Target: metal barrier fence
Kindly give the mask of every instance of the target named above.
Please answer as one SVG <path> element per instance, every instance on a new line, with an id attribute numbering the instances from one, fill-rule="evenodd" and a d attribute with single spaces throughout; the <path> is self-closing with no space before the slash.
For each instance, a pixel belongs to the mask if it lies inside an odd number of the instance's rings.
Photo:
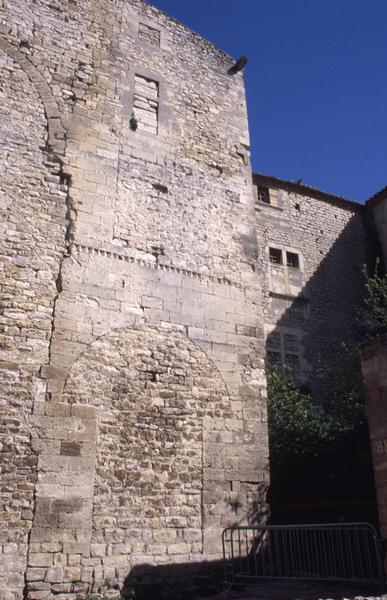
<path id="1" fill-rule="evenodd" d="M 382 545 L 374 527 L 367 523 L 345 523 L 339 524 L 289 525 L 276 525 L 228 528 L 224 530 L 222 538 L 225 575 L 225 584 L 232 585 L 238 583 L 243 585 L 256 584 L 264 579 L 333 582 L 351 584 L 377 584 L 382 588 L 384 584 L 382 557 Z"/>

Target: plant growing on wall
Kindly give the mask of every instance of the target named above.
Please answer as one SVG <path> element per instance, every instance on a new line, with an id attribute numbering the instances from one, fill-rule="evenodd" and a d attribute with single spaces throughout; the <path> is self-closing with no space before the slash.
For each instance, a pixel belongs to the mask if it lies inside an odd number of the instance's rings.
<path id="1" fill-rule="evenodd" d="M 138 121 L 136 116 L 134 112 L 133 110 L 133 112 L 129 122 L 131 130 L 134 131 L 136 131 L 138 127 Z"/>
<path id="2" fill-rule="evenodd" d="M 374 271 L 372 275 L 368 275 L 366 267 L 364 265 L 363 272 L 365 279 L 366 295 L 364 308 L 361 315 L 360 324 L 365 333 L 368 338 L 373 338 L 387 333 L 387 274 L 380 274 L 381 268 L 379 259 L 377 259 Z"/>

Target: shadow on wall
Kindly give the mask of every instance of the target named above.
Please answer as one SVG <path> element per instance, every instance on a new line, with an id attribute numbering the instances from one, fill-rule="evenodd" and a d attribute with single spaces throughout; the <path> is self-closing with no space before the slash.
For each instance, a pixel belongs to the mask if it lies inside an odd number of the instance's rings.
<path id="1" fill-rule="evenodd" d="M 365 238 L 360 217 L 356 214 L 321 261 L 318 268 L 303 286 L 298 296 L 292 297 L 277 293 L 270 293 L 269 300 L 272 318 L 276 323 L 270 332 L 279 338 L 279 350 L 269 344 L 268 351 L 279 351 L 285 360 L 287 352 L 300 358 L 300 375 L 306 375 L 310 380 L 310 387 L 315 398 L 323 398 L 328 392 L 328 384 L 318 380 L 317 373 L 321 367 L 334 367 L 340 343 L 344 341 L 351 347 L 361 339 L 357 323 L 358 313 L 363 301 L 363 285 L 362 266 L 367 261 Z M 213 595 L 221 591 L 223 575 L 223 560 L 189 562 L 188 554 L 186 562 L 156 565 L 151 556 L 147 564 L 145 557 L 143 563 L 133 566 L 125 578 L 122 592 L 128 598 L 139 600 L 152 600 L 156 597 L 167 600 Z M 337 490 L 329 490 L 319 504 L 312 498 L 305 498 L 304 502 L 281 511 L 277 496 L 273 505 L 273 522 L 318 522 L 344 520 L 376 520 L 376 510 L 373 483 L 364 485 L 359 481 L 354 481 L 353 491 L 358 490 L 358 496 L 339 500 L 335 494 Z M 259 503 L 251 508 L 248 520 L 253 524 L 260 521 Z M 240 523 L 244 515 L 239 515 L 240 507 L 236 504 L 231 507 L 235 515 L 235 526 Z M 318 478 L 319 474 L 305 474 L 311 486 Z M 285 337 L 293 334 L 299 342 L 294 345 L 294 338 Z M 116 587 L 118 592 L 119 584 L 117 579 Z"/>
<path id="2" fill-rule="evenodd" d="M 124 598 L 136 600 L 153 600 L 157 598 L 161 600 L 184 600 L 211 597 L 224 591 L 224 563 L 222 558 L 212 560 L 192 561 L 187 553 L 187 561 L 164 564 L 157 564 L 157 559 L 146 562 L 133 566 L 125 578 L 122 587 L 118 580 L 114 586 L 121 593 Z M 251 503 L 248 514 L 242 513 L 241 508 L 236 504 L 232 507 L 236 515 L 235 521 L 228 527 L 236 527 L 244 523 L 252 525 L 266 524 L 268 515 L 263 515 L 259 499 Z M 110 585 L 115 584 L 111 580 Z"/>
<path id="3" fill-rule="evenodd" d="M 284 363 L 295 372 L 296 383 L 309 386 L 315 402 L 321 402 L 327 392 L 326 383 L 319 378 L 318 373 L 321 368 L 334 367 L 340 344 L 344 341 L 351 348 L 360 341 L 359 328 L 357 321 L 364 295 L 364 278 L 362 274 L 362 267 L 367 261 L 365 237 L 361 215 L 355 214 L 335 241 L 325 256 L 320 249 L 321 261 L 311 276 L 305 281 L 307 266 L 304 273 L 298 268 L 286 264 L 286 255 L 281 265 L 270 262 L 271 282 L 266 301 L 269 315 L 267 322 L 273 325 L 266 341 L 268 364 Z M 275 280 L 279 273 L 287 277 L 291 285 L 291 294 L 287 293 Z M 318 244 L 317 240 L 311 239 L 307 242 Z M 303 260 L 307 263 L 308 257 L 304 255 Z"/>
<path id="4" fill-rule="evenodd" d="M 335 391 L 334 373 L 339 374 L 342 368 L 343 378 L 352 376 L 345 372 L 345 365 L 339 362 L 340 349 L 344 342 L 349 349 L 356 348 L 362 337 L 360 319 L 365 290 L 362 270 L 365 263 L 370 263 L 372 259 L 367 248 L 364 222 L 362 213 L 355 213 L 325 255 L 320 249 L 321 261 L 312 275 L 300 285 L 298 294 L 287 295 L 275 288 L 276 277 L 285 277 L 289 282 L 306 277 L 298 268 L 286 263 L 287 253 L 283 252 L 282 264 L 270 263 L 269 289 L 266 301 L 268 315 L 266 325 L 266 343 L 267 365 L 276 368 L 285 366 L 299 388 L 311 395 L 313 402 L 323 405 Z M 303 482 L 291 481 L 272 485 L 270 502 L 273 522 L 325 522 L 343 520 L 364 520 L 377 521 L 376 503 L 370 453 L 362 458 L 370 464 L 367 474 L 363 471 L 364 479 L 357 480 L 348 476 L 338 480 L 325 478 L 325 473 L 302 473 Z M 318 245 L 318 239 L 312 241 L 312 235 L 306 232 L 307 243 Z M 268 242 L 275 247 L 281 245 L 277 238 L 275 242 Z M 276 466 L 271 463 L 272 481 Z M 340 462 L 341 455 L 331 461 Z M 335 468 L 332 464 L 327 466 L 327 472 L 331 467 Z M 307 263 L 308 255 L 302 258 Z M 300 442 L 307 444 L 307 439 Z"/>
<path id="5" fill-rule="evenodd" d="M 271 293 L 268 300 L 274 325 L 270 334 L 279 337 L 279 349 L 268 344 L 268 351 L 281 352 L 281 360 L 286 358 L 286 353 L 300 358 L 300 374 L 308 376 L 314 396 L 322 398 L 327 392 L 327 384 L 322 385 L 317 376 L 318 368 L 335 366 L 335 357 L 340 344 L 343 340 L 350 346 L 356 344 L 360 337 L 356 321 L 363 297 L 362 265 L 367 261 L 365 238 L 360 217 L 356 214 L 321 261 L 318 268 L 303 286 L 299 296 L 293 297 L 278 293 Z M 188 561 L 193 558 L 187 554 L 187 562 L 156 565 L 152 558 L 134 566 L 126 576 L 122 590 L 126 597 L 138 600 L 152 600 L 156 597 L 167 600 L 214 595 L 221 590 L 223 565 L 221 560 L 207 561 Z M 311 509 L 311 498 L 306 498 L 303 505 L 281 512 L 278 504 L 273 506 L 274 521 L 290 522 L 352 520 L 375 520 L 369 514 L 376 513 L 373 484 L 362 487 L 361 482 L 354 482 L 360 494 L 352 500 L 352 512 L 347 502 L 338 503 L 334 490 L 328 490 L 323 502 Z M 259 503 L 251 508 L 249 523 L 259 523 Z M 235 515 L 235 525 L 239 524 L 243 517 L 237 502 L 231 507 Z M 318 479 L 318 474 L 305 474 L 310 483 Z M 293 340 L 292 333 L 298 342 L 298 346 Z M 295 268 L 284 265 L 283 269 Z"/>
<path id="6" fill-rule="evenodd" d="M 187 562 L 179 564 L 160 565 L 156 566 L 145 564 L 138 565 L 133 567 L 124 582 L 121 592 L 123 596 L 129 599 L 132 597 L 136 600 L 153 600 L 157 597 L 161 600 L 183 600 L 200 597 L 212 597 L 223 589 L 222 581 L 223 577 L 223 560 L 208 562 Z"/>

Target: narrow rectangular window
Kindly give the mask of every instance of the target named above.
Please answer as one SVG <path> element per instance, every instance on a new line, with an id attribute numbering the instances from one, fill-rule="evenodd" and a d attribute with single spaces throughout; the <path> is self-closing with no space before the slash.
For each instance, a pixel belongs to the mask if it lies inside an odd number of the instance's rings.
<path id="1" fill-rule="evenodd" d="M 271 368 L 282 371 L 285 377 L 298 381 L 301 375 L 301 363 L 300 352 L 301 352 L 299 336 L 295 333 L 273 330 L 266 336 L 266 365 Z"/>
<path id="2" fill-rule="evenodd" d="M 149 26 L 143 23 L 139 23 L 138 37 L 139 39 L 146 42 L 155 47 L 160 47 L 160 31 Z"/>
<path id="3" fill-rule="evenodd" d="M 266 204 L 270 204 L 270 197 L 269 188 L 265 186 L 258 185 L 257 188 L 257 198 L 258 202 L 261 202 Z"/>
<path id="4" fill-rule="evenodd" d="M 287 334 L 284 334 L 284 344 L 285 352 L 288 353 L 293 353 L 298 354 L 299 350 L 299 344 L 297 336 L 293 334 Z"/>
<path id="5" fill-rule="evenodd" d="M 300 377 L 300 360 L 298 355 L 294 354 L 285 354 L 285 356 L 284 365 L 285 369 L 289 369 L 292 378 L 297 379 Z"/>
<path id="6" fill-rule="evenodd" d="M 273 331 L 267 336 L 266 344 L 269 349 L 272 350 L 276 351 L 281 350 L 281 337 L 280 333 Z"/>
<path id="7" fill-rule="evenodd" d="M 280 352 L 268 351 L 266 356 L 267 360 L 267 365 L 271 368 L 278 370 L 282 370 L 283 365 L 282 364 L 282 359 L 281 354 Z"/>
<path id="8" fill-rule="evenodd" d="M 282 257 L 282 253 L 281 249 L 273 248 L 269 247 L 269 252 L 270 262 L 276 264 L 283 264 Z"/>
<path id="9" fill-rule="evenodd" d="M 149 78 L 135 74 L 134 98 L 133 105 L 133 116 L 137 122 L 138 129 L 149 133 L 157 134 L 158 130 L 159 104 L 159 83 Z"/>
<path id="10" fill-rule="evenodd" d="M 298 269 L 300 268 L 299 261 L 299 255 L 295 253 L 286 251 L 286 256 L 287 266 L 293 268 Z"/>

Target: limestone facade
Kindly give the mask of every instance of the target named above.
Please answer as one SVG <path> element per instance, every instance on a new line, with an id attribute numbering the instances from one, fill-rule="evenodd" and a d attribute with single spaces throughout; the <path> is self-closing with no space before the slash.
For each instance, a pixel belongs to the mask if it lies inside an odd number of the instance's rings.
<path id="1" fill-rule="evenodd" d="M 0 60 L 2 68 L 1 95 L 1 195 L 4 228 L 2 238 L 2 428 L 0 596 L 3 600 L 73 598 L 77 593 L 120 586 L 135 566 L 215 561 L 221 554 L 221 531 L 226 525 L 265 518 L 268 468 L 263 335 L 260 283 L 256 268 L 257 250 L 246 109 L 242 74 L 227 75 L 234 60 L 179 24 L 140 0 L 79 0 L 5 0 L 1 4 Z"/>
<path id="2" fill-rule="evenodd" d="M 264 361 L 290 365 L 299 383 L 310 386 L 316 398 L 320 393 L 317 371 L 335 351 L 340 342 L 354 340 L 354 322 L 362 294 L 361 268 L 367 257 L 366 221 L 363 206 L 302 186 L 251 173 L 243 75 L 228 75 L 234 59 L 141 0 L 2 0 L 0 34 L 0 195 L 2 215 L 1 256 L 1 439 L 0 600 L 69 600 L 79 593 L 121 587 L 127 576 L 146 565 L 198 564 L 220 558 L 222 529 L 231 524 L 260 521 L 267 516 L 268 454 Z"/>
<path id="3" fill-rule="evenodd" d="M 320 402 L 327 391 L 326 382 L 319 372 L 334 366 L 340 351 L 340 345 L 344 343 L 351 347 L 358 341 L 358 320 L 364 293 L 364 278 L 362 270 L 368 259 L 367 229 L 364 206 L 308 187 L 304 185 L 255 174 L 254 179 L 256 199 L 256 217 L 260 270 L 262 277 L 262 294 L 267 364 L 289 369 L 298 384 L 309 389 L 315 401 Z"/>

